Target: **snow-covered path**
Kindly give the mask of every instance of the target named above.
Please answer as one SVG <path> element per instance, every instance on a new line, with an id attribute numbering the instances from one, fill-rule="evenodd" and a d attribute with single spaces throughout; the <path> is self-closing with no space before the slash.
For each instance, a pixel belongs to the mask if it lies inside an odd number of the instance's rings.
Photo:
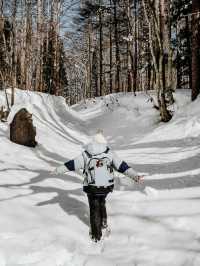
<path id="1" fill-rule="evenodd" d="M 62 99 L 29 92 L 29 99 L 28 108 L 32 108 L 35 123 L 38 129 L 38 147 L 34 149 L 27 148 L 8 142 L 7 124 L 0 124 L 0 209 L 1 213 L 0 224 L 0 266 L 134 266 L 200 266 L 200 163 L 200 129 L 199 100 L 195 103 L 189 104 L 188 91 L 177 93 L 177 100 L 176 113 L 173 120 L 167 125 L 158 124 L 158 115 L 147 100 L 145 95 L 141 94 L 136 98 L 130 95 L 111 96 L 74 106 L 73 110 L 66 108 Z M 81 145 L 89 140 L 89 135 L 95 132 L 97 128 L 102 128 L 113 149 L 141 173 L 147 174 L 143 185 L 135 185 L 128 179 L 116 173 L 116 180 L 115 191 L 108 196 L 107 207 L 112 231 L 111 235 L 99 244 L 91 243 L 88 234 L 89 226 L 88 206 L 86 197 L 82 191 L 82 177 L 72 172 L 61 176 L 53 176 L 48 173 L 57 165 L 78 154 L 81 150 Z M 17 92 L 17 101 L 27 104 L 27 93 Z"/>

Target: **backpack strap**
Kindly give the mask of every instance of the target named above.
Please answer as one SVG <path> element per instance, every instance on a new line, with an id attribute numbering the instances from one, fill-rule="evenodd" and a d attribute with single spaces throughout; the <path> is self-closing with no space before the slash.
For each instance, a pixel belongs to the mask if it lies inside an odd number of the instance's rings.
<path id="1" fill-rule="evenodd" d="M 107 153 L 109 152 L 110 148 L 108 146 L 104 153 L 108 154 Z"/>
<path id="2" fill-rule="evenodd" d="M 88 158 L 92 158 L 93 156 L 97 156 L 103 153 L 107 153 L 106 154 L 109 152 L 110 148 L 108 146 L 105 151 L 97 154 L 92 154 L 94 155 L 90 154 L 86 149 L 84 152 L 87 156 Z"/>
<path id="3" fill-rule="evenodd" d="M 92 154 L 90 154 L 86 149 L 84 152 L 87 156 L 88 158 L 92 158 Z"/>
<path id="4" fill-rule="evenodd" d="M 84 150 L 83 154 L 84 161 L 84 165 L 83 174 L 86 174 L 86 164 L 87 166 L 86 159 L 84 157 L 86 157 L 84 156 L 88 157 L 89 160 L 90 158 L 91 160 L 92 156 L 87 150 Z M 85 153 L 85 156 L 84 155 Z"/>

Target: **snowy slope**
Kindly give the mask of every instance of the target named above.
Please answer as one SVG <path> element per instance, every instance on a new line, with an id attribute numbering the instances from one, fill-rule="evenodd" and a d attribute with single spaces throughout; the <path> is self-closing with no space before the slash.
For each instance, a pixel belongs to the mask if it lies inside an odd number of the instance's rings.
<path id="1" fill-rule="evenodd" d="M 167 124 L 159 123 L 159 115 L 153 108 L 146 95 L 140 93 L 136 98 L 131 94 L 126 95 L 122 94 L 108 96 L 80 103 L 71 108 L 67 107 L 61 97 L 48 96 L 44 94 L 18 90 L 16 94 L 16 103 L 9 118 L 9 123 L 18 108 L 25 106 L 33 113 L 33 119 L 37 129 L 37 140 L 39 144 L 35 149 L 27 148 L 10 142 L 8 138 L 9 134 L 8 123 L 0 123 L 0 209 L 1 213 L 0 224 L 0 266 L 108 266 L 184 266 L 200 266 L 200 230 L 199 226 L 200 218 L 199 206 L 200 200 L 200 106 L 200 99 L 190 104 L 190 96 L 188 91 L 180 91 L 176 93 L 176 103 L 173 107 L 175 114 L 172 120 Z M 108 205 L 109 220 L 112 230 L 111 236 L 98 244 L 91 243 L 88 235 L 89 227 L 88 208 L 86 196 L 82 192 L 82 177 L 73 173 L 57 176 L 50 175 L 50 171 L 56 166 L 80 153 L 82 144 L 87 143 L 97 128 L 102 128 L 113 149 L 137 170 L 146 175 L 144 185 L 135 185 L 128 179 L 116 173 L 116 183 L 115 190 L 108 198 Z M 4 94 L 0 92 L 0 105 L 5 104 Z"/>

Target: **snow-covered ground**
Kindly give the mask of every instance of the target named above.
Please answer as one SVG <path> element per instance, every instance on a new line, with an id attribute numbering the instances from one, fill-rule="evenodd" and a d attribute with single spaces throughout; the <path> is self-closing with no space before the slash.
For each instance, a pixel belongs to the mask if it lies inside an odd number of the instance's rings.
<path id="1" fill-rule="evenodd" d="M 43 94 L 17 90 L 16 95 L 16 101 L 19 105 L 15 106 L 9 118 L 9 123 L 17 109 L 24 106 L 32 112 L 34 123 L 37 128 L 37 140 L 39 144 L 36 148 L 28 148 L 9 142 L 9 136 L 8 123 L 0 123 L 0 266 L 138 266 L 200 266 L 200 106 L 200 98 L 190 104 L 190 91 L 180 91 L 175 94 L 176 102 L 172 109 L 175 113 L 173 119 L 167 124 L 159 123 L 159 116 L 146 95 L 141 93 L 136 97 L 130 94 L 113 95 L 80 103 L 71 108 L 66 107 L 64 100 L 60 97 L 47 96 Z M 117 173 L 115 191 L 108 196 L 107 205 L 109 221 L 112 231 L 110 236 L 98 244 L 91 243 L 88 235 L 89 227 L 88 206 L 86 197 L 82 191 L 82 177 L 74 173 L 57 176 L 50 175 L 50 171 L 56 166 L 80 153 L 82 144 L 87 143 L 92 135 L 99 128 L 103 129 L 111 147 L 123 158 L 139 172 L 146 175 L 144 184 L 138 185 L 133 184 L 130 180 Z M 0 105 L 5 104 L 4 94 L 0 92 Z"/>

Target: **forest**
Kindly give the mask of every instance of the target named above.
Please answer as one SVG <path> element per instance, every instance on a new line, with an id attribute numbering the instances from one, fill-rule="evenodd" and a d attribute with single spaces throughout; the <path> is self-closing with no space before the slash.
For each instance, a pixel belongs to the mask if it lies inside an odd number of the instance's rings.
<path id="1" fill-rule="evenodd" d="M 161 121 L 168 122 L 173 114 L 168 110 L 168 106 L 173 103 L 173 92 L 178 89 L 191 89 L 191 101 L 196 99 L 200 91 L 200 10 L 200 1 L 196 0 L 82 0 L 0 0 L 0 89 L 6 92 L 6 88 L 12 88 L 12 98 L 11 105 L 14 104 L 14 92 L 15 88 L 44 92 L 49 94 L 63 96 L 69 105 L 74 104 L 81 100 L 121 92 L 133 92 L 136 96 L 138 91 L 144 91 L 148 94 L 152 90 L 156 90 L 157 99 L 155 105 L 160 113 Z M 9 103 L 6 109 L 10 109 Z"/>
<path id="2" fill-rule="evenodd" d="M 0 215 L 0 266 L 200 266 L 200 79 L 200 0 L 0 0 Z"/>

